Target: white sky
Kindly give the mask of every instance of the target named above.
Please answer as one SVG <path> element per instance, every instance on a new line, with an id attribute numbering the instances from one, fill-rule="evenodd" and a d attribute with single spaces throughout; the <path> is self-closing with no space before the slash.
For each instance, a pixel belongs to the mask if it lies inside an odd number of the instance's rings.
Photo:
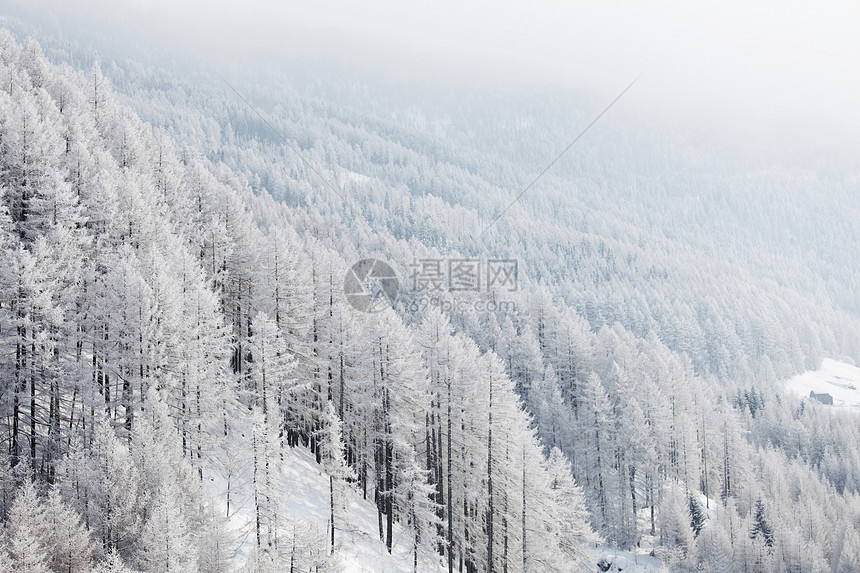
<path id="1" fill-rule="evenodd" d="M 428 61 L 478 75 L 487 70 L 540 70 L 556 81 L 594 84 L 617 92 L 638 74 L 644 75 L 635 89 L 639 97 L 702 110 L 729 109 L 741 115 L 749 114 L 860 125 L 860 2 L 817 1 L 729 0 L 706 2 L 671 0 L 581 2 L 482 0 L 455 2 L 447 0 L 366 0 L 358 3 L 344 0 L 305 0 L 297 3 L 259 0 L 226 1 L 133 0 L 125 5 L 125 17 L 160 26 L 173 36 L 207 36 L 221 48 L 298 52 L 392 68 Z M 101 0 L 71 0 L 75 3 L 96 6 L 102 17 L 117 12 L 116 4 Z"/>

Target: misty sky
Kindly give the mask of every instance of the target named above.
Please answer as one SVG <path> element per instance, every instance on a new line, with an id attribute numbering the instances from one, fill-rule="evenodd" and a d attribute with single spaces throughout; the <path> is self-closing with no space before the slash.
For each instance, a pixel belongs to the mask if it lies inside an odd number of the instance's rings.
<path id="1" fill-rule="evenodd" d="M 596 85 L 610 92 L 621 88 L 642 73 L 636 96 L 694 109 L 729 109 L 736 113 L 860 125 L 860 2 L 725 1 L 705 3 L 675 0 L 587 2 L 511 1 L 385 0 L 319 0 L 299 2 L 135 0 L 120 8 L 103 0 L 71 0 L 78 7 L 107 19 L 131 19 L 182 40 L 191 38 L 222 49 L 309 54 L 391 68 L 429 61 L 466 73 L 535 70 L 554 81 Z"/>

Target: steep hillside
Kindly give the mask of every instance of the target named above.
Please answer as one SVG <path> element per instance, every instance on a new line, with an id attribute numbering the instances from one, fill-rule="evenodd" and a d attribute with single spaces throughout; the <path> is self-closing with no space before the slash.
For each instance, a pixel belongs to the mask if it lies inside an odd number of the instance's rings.
<path id="1" fill-rule="evenodd" d="M 267 53 L 255 59 L 189 53 L 171 45 L 150 46 L 136 28 L 68 28 L 60 41 L 39 17 L 18 6 L 25 15 L 9 22 L 22 39 L 30 33 L 42 39 L 49 58 L 88 69 L 97 61 L 120 95 L 143 119 L 246 177 L 253 190 L 294 208 L 288 219 L 299 231 L 312 233 L 337 251 L 357 244 L 410 271 L 401 253 L 365 243 L 355 223 L 366 224 L 373 234 L 393 240 L 416 240 L 443 255 L 517 259 L 523 285 L 541 285 L 598 328 L 618 322 L 642 339 L 653 333 L 671 350 L 688 355 L 698 374 L 741 383 L 786 377 L 816 367 L 825 355 L 860 363 L 860 311 L 855 294 L 858 276 L 856 219 L 858 215 L 856 140 L 790 125 L 762 132 L 727 122 L 698 122 L 643 104 L 634 87 L 580 142 L 514 204 L 514 199 L 615 95 L 580 89 L 462 84 L 397 79 L 329 63 L 306 64 Z"/>
<path id="2" fill-rule="evenodd" d="M 8 458 L 0 475 L 1 561 L 22 570 L 271 571 L 299 562 L 320 571 L 362 566 L 463 571 L 566 571 L 589 560 L 588 544 L 604 539 L 599 551 L 678 571 L 852 571 L 860 568 L 860 456 L 856 452 L 856 419 L 788 396 L 777 380 L 818 365 L 824 355 L 860 359 L 853 281 L 856 261 L 852 161 L 827 154 L 827 167 L 807 174 L 802 164 L 767 171 L 768 155 L 741 159 L 717 144 L 705 154 L 678 134 L 623 136 L 616 122 L 594 141 L 605 147 L 552 175 L 480 237 L 541 161 L 536 146 L 564 140 L 571 125 L 589 116 L 586 106 L 549 93 L 532 115 L 519 95 L 453 96 L 427 89 L 421 109 L 411 109 L 415 87 L 331 75 L 327 70 L 251 68 L 228 79 L 249 97 L 243 102 L 214 72 L 123 56 L 91 66 L 92 52 L 66 38 L 45 35 L 46 58 L 38 42 L 0 33 L 0 432 Z M 827 223 L 843 240 L 821 260 L 811 250 L 823 226 L 814 199 L 826 191 L 845 207 Z M 784 226 L 752 227 L 770 207 L 797 232 L 797 246 L 784 247 Z M 610 168 L 602 156 L 616 154 L 630 170 Z M 324 522 L 335 516 L 334 552 Z M 653 543 L 653 559 L 639 554 Z"/>
<path id="3" fill-rule="evenodd" d="M 355 489 L 375 505 L 379 539 L 389 554 L 412 554 L 421 562 L 434 552 L 476 569 L 481 563 L 540 563 L 544 570 L 560 570 L 584 556 L 583 545 L 594 538 L 569 464 L 557 451 L 547 459 L 498 356 L 453 333 L 443 314 L 430 312 L 420 326 L 408 327 L 392 309 L 376 314 L 361 313 L 343 299 L 341 281 L 348 267 L 336 253 L 273 218 L 263 230 L 248 213 L 261 205 L 234 173 L 179 148 L 120 104 L 98 69 L 89 78 L 46 62 L 34 40 L 20 47 L 6 31 L 0 33 L 0 120 L 0 183 L 3 191 L 0 218 L 0 333 L 4 449 L 9 453 L 2 475 L 3 558 L 28 571 L 129 567 L 145 571 L 222 571 L 243 566 L 242 554 L 233 554 L 229 523 L 251 494 L 253 515 L 248 568 L 257 571 L 279 569 L 296 555 L 292 532 L 302 528 L 284 510 L 286 481 L 280 470 L 292 447 L 307 446 L 331 478 L 332 505 Z M 300 557 L 332 570 L 343 556 L 308 541 Z M 208 491 L 204 475 L 222 475 L 224 514 Z M 52 534 L 59 522 L 70 531 L 62 546 Z M 430 359 L 435 348 L 446 348 L 444 360 Z"/>
<path id="4" fill-rule="evenodd" d="M 415 569 L 411 532 L 399 526 L 395 528 L 394 552 L 389 554 L 384 543 L 379 539 L 376 506 L 352 488 L 338 480 L 334 512 L 335 524 L 335 546 L 331 547 L 331 476 L 316 461 L 312 452 L 301 447 L 287 449 L 277 463 L 275 491 L 283 518 L 291 525 L 284 531 L 286 539 L 280 554 L 264 556 L 260 561 L 271 559 L 277 571 L 289 564 L 297 570 L 329 570 L 347 573 L 382 572 L 393 573 L 412 573 Z M 210 477 L 222 510 L 230 514 L 227 524 L 227 535 L 232 541 L 230 552 L 236 563 L 246 563 L 244 570 L 254 571 L 261 567 L 260 563 L 255 564 L 255 501 L 251 475 L 239 476 L 231 496 L 233 507 L 226 508 L 228 483 L 223 475 L 214 474 Z M 431 573 L 443 571 L 440 555 L 421 554 L 417 566 L 417 571 Z"/>

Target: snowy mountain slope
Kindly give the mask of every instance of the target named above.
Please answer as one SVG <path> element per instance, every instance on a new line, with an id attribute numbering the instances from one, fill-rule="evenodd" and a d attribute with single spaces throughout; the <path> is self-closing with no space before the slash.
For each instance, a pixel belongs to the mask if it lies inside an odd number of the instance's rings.
<path id="1" fill-rule="evenodd" d="M 823 359 L 820 369 L 804 372 L 789 379 L 784 383 L 787 390 L 803 398 L 809 398 L 811 392 L 818 394 L 829 394 L 833 399 L 833 407 L 852 411 L 860 412 L 860 368 L 846 363 L 831 359 Z"/>
<path id="2" fill-rule="evenodd" d="M 145 120 L 246 177 L 256 192 L 263 190 L 296 209 L 291 221 L 302 231 L 317 233 L 307 211 L 334 214 L 343 221 L 327 222 L 332 235 L 343 233 L 352 219 L 364 219 L 374 232 L 464 254 L 518 259 L 522 281 L 543 282 L 596 328 L 619 322 L 642 338 L 652 332 L 674 350 L 688 353 L 696 370 L 734 381 L 759 375 L 753 356 L 766 352 L 780 378 L 795 374 L 799 365 L 812 366 L 825 354 L 859 357 L 856 320 L 842 310 L 858 310 L 852 284 L 856 284 L 856 230 L 857 196 L 850 178 L 830 180 L 827 172 L 839 172 L 842 152 L 807 153 L 751 138 L 741 148 L 734 133 L 671 130 L 623 117 L 628 100 L 587 137 L 588 147 L 566 157 L 477 242 L 487 224 L 569 139 L 589 118 L 590 110 L 599 105 L 581 94 L 499 96 L 481 91 L 465 95 L 421 86 L 386 82 L 313 65 L 312 71 L 250 61 L 226 77 L 275 128 L 274 132 L 200 60 L 185 66 L 159 60 L 112 28 L 113 45 L 105 39 L 96 48 L 84 30 L 58 40 L 52 32 L 19 23 L 18 38 L 39 37 L 50 59 L 86 69 L 96 61 L 113 62 L 104 70 L 120 97 Z M 285 150 L 281 136 L 302 149 L 306 160 L 325 171 L 348 201 L 314 188 L 321 183 L 296 154 Z M 816 250 L 824 226 L 841 239 Z M 780 152 L 808 158 L 812 163 L 778 160 Z M 761 219 L 787 222 L 788 233 L 779 225 L 758 225 Z M 821 208 L 824 191 L 839 210 Z M 820 348 L 823 341 L 839 342 L 839 346 Z M 759 336 L 771 342 L 756 348 Z"/>
<path id="3" fill-rule="evenodd" d="M 336 525 L 335 570 L 344 573 L 410 573 L 414 571 L 410 544 L 409 531 L 399 526 L 395 527 L 393 552 L 389 555 L 378 534 L 376 509 L 371 500 L 364 500 L 359 491 L 347 486 L 348 509 L 336 517 L 346 519 Z M 285 521 L 291 522 L 317 538 L 320 545 L 326 548 L 329 538 L 329 476 L 321 465 L 317 464 L 312 453 L 304 447 L 286 449 L 280 469 L 280 492 Z M 234 544 L 231 550 L 239 564 L 253 557 L 254 505 L 250 474 L 236 481 L 241 484 L 230 493 L 235 507 L 230 512 L 229 526 Z M 656 573 L 664 570 L 659 558 L 647 555 L 647 549 L 628 551 L 599 545 L 589 548 L 590 561 L 576 571 L 594 571 L 600 562 L 609 565 L 608 571 L 625 571 L 629 573 Z M 226 510 L 227 480 L 222 476 L 213 474 L 210 478 L 216 484 L 215 491 L 222 512 Z M 419 573 L 443 572 L 446 568 L 440 563 L 436 563 L 424 556 L 416 567 Z"/>
<path id="4" fill-rule="evenodd" d="M 346 569 L 398 572 L 413 546 L 412 570 L 433 570 L 421 558 L 444 547 L 448 562 L 473 571 L 513 564 L 540 563 L 541 571 L 566 571 L 593 535 L 583 497 L 560 450 L 547 460 L 500 357 L 457 335 L 442 313 L 428 315 L 421 325 L 409 325 L 393 310 L 363 315 L 339 295 L 348 264 L 339 253 L 300 235 L 287 223 L 257 226 L 250 212 L 276 210 L 257 203 L 240 177 L 189 152 L 184 154 L 115 101 L 96 67 L 91 83 L 70 68 L 54 68 L 45 62 L 35 41 L 20 47 L 8 33 L 0 31 L 0 76 L 10 78 L 0 102 L 0 332 L 18 332 L 17 339 L 0 339 L 1 425 L 5 423 L 10 472 L 0 473 L 0 490 L 13 493 L 32 478 L 57 491 L 76 513 L 68 519 L 83 539 L 73 553 L 80 567 L 58 569 L 86 573 L 117 561 L 141 571 L 284 571 L 340 571 Z M 13 532 L 0 554 L 30 573 L 71 553 L 56 545 L 48 527 L 31 523 L 42 502 L 25 495 L 3 529 Z M 325 515 L 325 475 L 291 458 L 285 446 L 309 446 L 334 480 L 335 528 L 343 520 L 341 551 L 330 552 Z M 352 474 L 378 510 L 350 512 L 345 480 Z M 204 472 L 224 497 L 223 511 L 218 511 L 202 491 Z M 376 530 L 385 540 L 385 553 L 368 546 Z"/>
<path id="5" fill-rule="evenodd" d="M 337 510 L 336 519 L 335 570 L 344 573 L 411 573 L 413 569 L 413 557 L 411 552 L 409 532 L 398 525 L 395 527 L 393 552 L 389 555 L 378 534 L 376 508 L 371 500 L 362 499 L 361 493 L 349 486 L 338 485 L 346 490 L 346 511 Z M 329 476 L 321 465 L 317 464 L 312 453 L 304 447 L 286 448 L 280 467 L 278 490 L 284 522 L 293 526 L 284 528 L 288 536 L 295 527 L 296 533 L 312 537 L 322 551 L 327 553 L 330 539 L 329 518 Z M 235 480 L 230 492 L 231 502 L 229 529 L 232 543 L 231 552 L 239 565 L 254 557 L 254 507 L 252 477 L 249 470 Z M 221 474 L 210 474 L 210 478 L 223 516 L 226 510 L 228 480 Z M 439 564 L 422 557 L 418 565 L 418 572 L 429 573 L 443 570 Z"/>
<path id="6" fill-rule="evenodd" d="M 556 571 L 571 571 L 563 551 L 585 542 L 568 534 L 588 516 L 562 500 L 586 500 L 610 544 L 643 553 L 642 536 L 659 524 L 661 549 L 689 570 L 825 570 L 803 562 L 837 561 L 846 542 L 845 571 L 858 571 L 860 539 L 851 527 L 847 541 L 833 524 L 852 523 L 860 460 L 838 454 L 856 449 L 856 426 L 823 424 L 832 443 L 819 476 L 743 439 L 770 444 L 785 431 L 790 414 L 805 436 L 817 437 L 816 423 L 831 416 L 832 408 L 811 408 L 799 415 L 752 387 L 728 404 L 709 381 L 695 378 L 689 359 L 681 360 L 652 340 L 638 340 L 620 327 L 595 332 L 570 310 L 554 304 L 549 295 L 518 298 L 520 313 L 480 315 L 457 337 L 442 320 L 356 317 L 342 299 L 339 281 L 357 252 L 371 245 L 405 262 L 406 248 L 359 225 L 349 234 L 330 227 L 333 250 L 293 233 L 308 226 L 278 226 L 278 205 L 254 199 L 238 176 L 177 151 L 110 105 L 97 67 L 86 79 L 55 81 L 32 42 L 20 51 L 9 44 L 6 61 L 15 61 L 2 130 L 9 187 L 9 245 L 0 272 L 34 294 L 12 298 L 13 289 L 0 289 L 0 319 L 6 332 L 28 333 L 19 348 L 40 346 L 39 363 L 14 361 L 16 339 L 3 340 L 2 367 L 30 383 L 6 393 L 10 418 L 28 420 L 14 400 L 27 397 L 29 409 L 53 414 L 45 424 L 30 414 L 30 434 L 10 427 L 13 455 L 46 459 L 44 474 L 51 476 L 56 433 L 83 419 L 92 428 L 97 412 L 106 411 L 112 425 L 101 441 L 65 466 L 65 496 L 110 537 L 145 540 L 118 546 L 128 562 L 153 573 L 167 570 L 165 561 L 199 561 L 201 570 L 281 570 L 296 557 L 316 563 L 296 570 L 428 570 L 410 565 L 408 536 L 396 524 L 418 523 L 432 535 L 437 514 L 430 502 L 446 497 L 451 547 L 462 546 L 468 571 L 494 570 L 487 562 L 542 563 L 524 570 L 546 572 L 546 558 L 561 558 Z M 350 493 L 342 543 L 329 559 L 326 474 L 311 460 L 294 459 L 297 449 L 281 452 L 283 431 L 295 442 L 317 443 L 320 427 L 368 459 L 385 460 L 391 468 L 370 467 L 367 480 L 387 504 L 395 557 L 378 548 L 374 508 Z M 219 481 L 234 537 L 232 563 L 212 569 L 210 536 L 199 527 L 200 520 L 221 524 L 198 510 L 195 468 L 209 468 L 202 452 L 229 448 L 236 453 L 228 509 L 226 480 Z M 122 534 L 78 490 L 101 481 L 84 477 L 114 450 L 139 452 L 141 442 L 150 448 L 138 457 L 141 501 L 128 500 Z M 59 195 L 59 216 L 46 217 L 48 202 L 34 202 L 37 226 L 27 210 L 31 185 L 8 175 L 30 171 L 32 155 L 15 141 L 32 141 L 35 134 L 46 135 L 50 152 L 36 160 L 40 173 L 70 172 L 64 179 L 80 182 L 80 215 L 73 194 Z M 686 496 L 663 494 L 674 490 L 719 492 L 729 510 L 712 532 L 767 531 L 767 535 L 693 539 Z M 693 309 L 676 305 L 666 316 L 680 318 L 675 340 L 695 356 L 693 340 L 723 329 L 722 322 L 698 334 Z M 73 234 L 83 235 L 73 260 L 86 261 L 99 289 L 86 290 L 53 260 L 70 249 Z M 157 448 L 170 445 L 195 482 L 177 490 Z M 547 467 L 518 398 L 529 408 L 541 439 L 564 448 L 575 468 L 559 453 Z M 82 164 L 117 181 L 139 183 L 141 194 L 116 183 L 94 188 L 96 177 L 76 176 Z M 161 394 L 146 400 L 146 413 L 163 403 L 166 414 L 140 426 L 145 387 Z M 298 365 L 286 360 L 289 348 L 310 350 Z M 107 473 L 116 491 L 129 490 L 118 471 Z M 773 338 L 752 327 L 751 348 Z M 45 292 L 54 297 L 60 310 L 44 315 Z M 61 332 L 62 353 L 41 342 Z M 365 431 L 393 413 L 396 417 L 375 435 Z M 131 515 L 147 514 L 144 539 Z M 127 220 L 104 210 L 111 197 Z M 376 382 L 396 400 L 376 400 Z M 119 246 L 118 251 L 89 249 L 90 244 Z M 253 225 L 248 209 L 270 224 Z M 761 376 L 785 375 L 772 364 Z M 373 477 L 396 476 L 395 488 Z M 31 108 L 44 109 L 44 130 Z M 585 497 L 574 486 L 572 470 L 585 488 Z M 598 246 L 606 260 L 625 260 Z M 768 330 L 794 332 L 768 320 Z M 645 510 L 651 529 L 635 521 Z M 94 160 L 83 151 L 106 149 Z M 512 234 L 526 246 L 531 235 Z M 50 248 L 31 241 L 48 236 Z M 427 473 L 439 490 L 428 492 Z M 177 552 L 177 537 L 188 547 Z M 56 402 L 71 406 L 57 413 Z M 78 121 L 89 129 L 80 137 Z"/>

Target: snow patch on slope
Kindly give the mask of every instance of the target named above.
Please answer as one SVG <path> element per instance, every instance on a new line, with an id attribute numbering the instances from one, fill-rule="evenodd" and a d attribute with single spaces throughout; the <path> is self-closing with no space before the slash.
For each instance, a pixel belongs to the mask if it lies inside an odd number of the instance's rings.
<path id="1" fill-rule="evenodd" d="M 608 573 L 622 572 L 627 573 L 661 573 L 666 571 L 659 559 L 649 555 L 643 551 L 627 551 L 615 549 L 604 546 L 591 547 L 592 563 L 596 564 L 586 571 L 604 571 Z"/>
<path id="2" fill-rule="evenodd" d="M 341 179 L 354 184 L 361 186 L 365 186 L 369 185 L 372 181 L 371 177 L 352 171 L 346 170 L 341 174 Z"/>
<path id="3" fill-rule="evenodd" d="M 413 573 L 410 530 L 395 524 L 392 554 L 388 554 L 385 546 L 379 539 L 376 507 L 370 499 L 364 500 L 360 491 L 347 486 L 348 507 L 345 516 L 339 510 L 336 515 L 336 552 L 342 573 Z M 281 506 L 286 518 L 310 530 L 315 530 L 328 549 L 330 508 L 329 489 L 329 476 L 315 460 L 314 455 L 304 447 L 285 449 L 280 470 L 280 482 Z M 235 480 L 231 487 L 231 505 L 228 526 L 233 545 L 232 550 L 233 562 L 240 566 L 252 555 L 255 543 L 253 489 L 250 474 Z M 215 487 L 221 510 L 226 511 L 227 480 L 214 473 L 209 477 Z M 443 571 L 439 563 L 419 556 L 418 571 L 422 573 L 439 573 Z"/>
<path id="4" fill-rule="evenodd" d="M 825 358 L 818 370 L 804 372 L 785 381 L 785 387 L 790 391 L 800 397 L 809 398 L 811 390 L 817 394 L 826 393 L 833 397 L 833 407 L 840 408 L 860 413 L 860 368 L 834 360 Z"/>
<path id="5" fill-rule="evenodd" d="M 391 573 L 412 573 L 411 531 L 395 525 L 392 554 L 389 555 L 384 545 L 379 539 L 376 507 L 371 500 L 364 500 L 360 492 L 349 487 L 348 495 L 349 505 L 344 521 L 336 524 L 336 551 L 340 556 L 344 573 L 386 572 Z M 329 508 L 329 476 L 315 460 L 312 453 L 303 448 L 295 448 L 285 452 L 282 474 L 284 482 L 284 507 L 288 516 L 314 524 L 328 532 Z M 422 572 L 440 571 L 438 564 L 419 561 L 418 570 Z"/>

